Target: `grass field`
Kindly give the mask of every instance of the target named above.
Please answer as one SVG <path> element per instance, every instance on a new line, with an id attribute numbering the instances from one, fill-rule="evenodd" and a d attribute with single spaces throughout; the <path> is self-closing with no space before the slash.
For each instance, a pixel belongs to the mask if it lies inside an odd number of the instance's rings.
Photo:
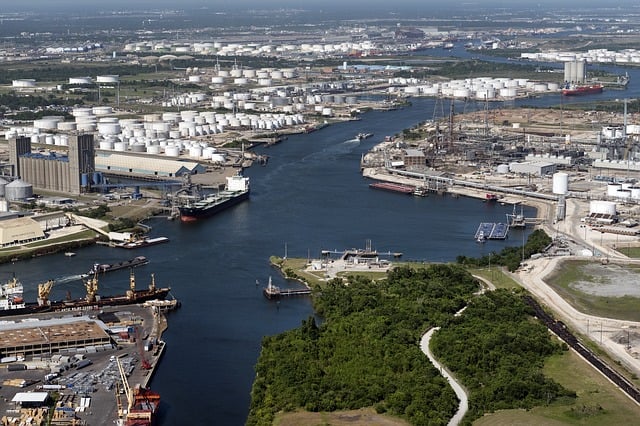
<path id="1" fill-rule="evenodd" d="M 577 396 L 575 400 L 568 400 L 557 401 L 547 406 L 536 407 L 528 411 L 522 410 L 506 410 L 486 415 L 473 423 L 477 426 L 523 425 L 630 425 L 637 424 L 640 417 L 640 407 L 629 399 L 610 382 L 573 352 L 569 351 L 559 356 L 555 356 L 549 359 L 544 368 L 544 373 L 565 387 L 576 392 Z"/>
<path id="2" fill-rule="evenodd" d="M 493 267 L 489 270 L 488 268 L 479 268 L 469 269 L 469 272 L 474 275 L 478 275 L 494 284 L 495 288 L 502 288 L 507 289 L 518 288 L 522 287 L 518 283 L 509 276 L 503 272 L 503 270 L 497 267 Z"/>
<path id="3" fill-rule="evenodd" d="M 623 254 L 628 257 L 633 258 L 640 258 L 640 247 L 618 247 L 617 250 L 619 253 Z"/>
<path id="4" fill-rule="evenodd" d="M 579 311 L 592 315 L 634 321 L 640 321 L 640 311 L 638 307 L 640 303 L 640 298 L 629 296 L 612 296 L 608 297 L 591 294 L 574 288 L 573 284 L 579 281 L 592 283 L 596 285 L 603 282 L 603 276 L 610 281 L 622 280 L 622 276 L 618 278 L 614 275 L 615 271 L 610 270 L 604 271 L 602 276 L 593 275 L 585 271 L 585 267 L 594 263 L 587 261 L 565 261 L 553 273 L 544 280 L 564 299 Z M 640 272 L 638 268 L 624 267 L 625 277 L 631 274 L 636 275 L 640 280 Z"/>

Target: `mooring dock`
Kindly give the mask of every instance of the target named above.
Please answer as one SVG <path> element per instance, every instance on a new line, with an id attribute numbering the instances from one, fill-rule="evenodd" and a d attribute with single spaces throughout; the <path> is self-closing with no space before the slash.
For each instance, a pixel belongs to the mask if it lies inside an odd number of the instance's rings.
<path id="1" fill-rule="evenodd" d="M 500 223 L 484 222 L 479 225 L 474 237 L 476 240 L 483 239 L 492 239 L 490 240 L 506 239 L 508 235 L 509 226 L 504 223 Z"/>
<path id="2" fill-rule="evenodd" d="M 279 287 L 272 284 L 271 277 L 267 286 L 263 290 L 264 295 L 269 299 L 275 299 L 288 296 L 297 296 L 310 295 L 311 293 L 311 288 L 295 289 L 282 289 Z"/>

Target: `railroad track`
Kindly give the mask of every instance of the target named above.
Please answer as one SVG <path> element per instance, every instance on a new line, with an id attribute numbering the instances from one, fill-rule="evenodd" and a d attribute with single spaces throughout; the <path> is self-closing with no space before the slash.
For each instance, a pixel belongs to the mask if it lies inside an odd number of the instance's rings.
<path id="1" fill-rule="evenodd" d="M 611 368 L 591 351 L 587 348 L 571 333 L 563 322 L 556 320 L 542 308 L 538 302 L 530 296 L 524 295 L 524 300 L 534 311 L 536 316 L 553 332 L 588 362 L 626 393 L 631 399 L 640 404 L 640 390 L 623 376 Z"/>

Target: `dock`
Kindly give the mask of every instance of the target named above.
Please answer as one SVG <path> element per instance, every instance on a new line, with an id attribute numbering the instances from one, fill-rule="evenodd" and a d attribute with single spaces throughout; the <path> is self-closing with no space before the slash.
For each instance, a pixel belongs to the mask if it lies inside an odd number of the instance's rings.
<path id="1" fill-rule="evenodd" d="M 506 223 L 502 223 L 482 222 L 479 226 L 475 234 L 475 239 L 478 240 L 484 239 L 491 240 L 502 240 L 507 238 L 508 234 L 509 227 Z"/>
<path id="2" fill-rule="evenodd" d="M 267 299 L 277 299 L 282 297 L 293 296 L 302 296 L 311 294 L 311 289 L 308 287 L 301 289 L 281 289 L 280 287 L 273 285 L 270 276 L 268 285 L 263 289 L 263 293 Z"/>

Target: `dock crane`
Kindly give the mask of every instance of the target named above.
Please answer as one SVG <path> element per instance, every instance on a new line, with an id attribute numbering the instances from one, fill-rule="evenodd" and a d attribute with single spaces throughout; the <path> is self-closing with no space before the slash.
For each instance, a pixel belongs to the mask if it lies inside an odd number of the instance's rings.
<path id="1" fill-rule="evenodd" d="M 127 426 L 147 426 L 153 424 L 155 414 L 157 410 L 160 400 L 160 395 L 141 386 L 137 385 L 132 389 L 128 382 L 126 374 L 120 360 L 121 354 L 116 360 L 122 383 L 122 390 L 127 400 L 126 409 L 121 398 L 119 386 L 116 387 L 116 397 L 120 422 Z"/>

